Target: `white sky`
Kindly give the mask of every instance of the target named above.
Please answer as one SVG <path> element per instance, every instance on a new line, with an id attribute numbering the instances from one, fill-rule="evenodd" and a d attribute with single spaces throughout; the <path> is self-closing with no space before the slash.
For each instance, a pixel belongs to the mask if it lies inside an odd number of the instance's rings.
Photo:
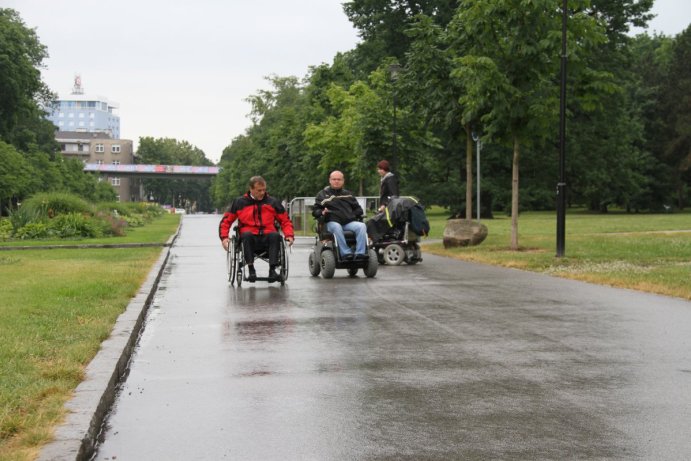
<path id="1" fill-rule="evenodd" d="M 43 79 L 53 91 L 66 98 L 71 91 L 75 74 L 80 74 L 85 94 L 101 95 L 120 105 L 121 138 L 134 140 L 136 146 L 140 136 L 169 137 L 187 141 L 203 150 L 210 160 L 218 161 L 223 149 L 249 126 L 249 105 L 244 99 L 269 86 L 264 77 L 270 75 L 305 77 L 310 66 L 331 62 L 336 53 L 351 50 L 360 39 L 342 10 L 342 0 L 194 0 L 0 0 L 0 6 L 16 9 L 27 26 L 36 30 L 41 42 L 47 46 L 49 55 L 42 73 Z M 656 0 L 653 10 L 658 16 L 650 24 L 648 31 L 674 35 L 685 29 L 691 20 L 691 0 Z"/>
<path id="2" fill-rule="evenodd" d="M 251 125 L 247 116 L 251 107 L 244 99 L 262 89 L 271 88 L 264 77 L 270 75 L 305 77 L 309 66 L 332 62 L 336 53 L 351 50 L 360 39 L 342 10 L 341 0 L 65 0 L 0 0 L 0 6 L 16 9 L 28 28 L 35 28 L 41 42 L 47 46 L 50 57 L 44 62 L 47 68 L 42 70 L 43 79 L 53 91 L 66 98 L 71 93 L 75 74 L 80 74 L 85 94 L 99 95 L 119 104 L 121 138 L 132 139 L 137 144 L 140 136 L 167 137 L 185 140 L 203 150 L 210 160 L 218 161 L 223 149 Z"/>

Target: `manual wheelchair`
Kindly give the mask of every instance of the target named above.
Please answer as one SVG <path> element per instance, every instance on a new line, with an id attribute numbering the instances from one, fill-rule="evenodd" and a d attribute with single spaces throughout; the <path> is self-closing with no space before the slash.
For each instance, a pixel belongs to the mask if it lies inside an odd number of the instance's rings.
<path id="1" fill-rule="evenodd" d="M 233 286 L 236 282 L 239 288 L 244 281 L 248 281 L 248 273 L 245 262 L 244 251 L 238 227 L 234 226 L 232 230 L 232 236 L 229 240 L 229 244 L 227 254 L 227 264 L 228 280 Z M 281 232 L 280 237 L 278 274 L 279 278 L 277 281 L 283 286 L 288 278 L 289 270 L 289 265 L 288 252 L 286 248 L 285 240 Z M 268 243 L 255 249 L 254 259 L 255 265 L 258 260 L 264 261 L 268 266 L 269 260 L 269 248 Z M 257 276 L 255 281 L 269 281 L 269 277 L 261 277 Z"/>
<path id="2" fill-rule="evenodd" d="M 308 260 L 310 274 L 316 277 L 321 273 L 322 277 L 326 279 L 333 278 L 336 269 L 347 269 L 349 276 L 354 277 L 361 268 L 366 277 L 371 278 L 376 276 L 379 264 L 376 252 L 368 242 L 368 259 L 358 260 L 342 260 L 337 242 L 332 233 L 327 232 L 324 223 L 318 220 L 316 229 L 315 244 L 309 255 Z M 351 249 L 355 252 L 356 241 L 355 234 L 351 231 L 344 231 L 344 235 L 346 242 Z"/>

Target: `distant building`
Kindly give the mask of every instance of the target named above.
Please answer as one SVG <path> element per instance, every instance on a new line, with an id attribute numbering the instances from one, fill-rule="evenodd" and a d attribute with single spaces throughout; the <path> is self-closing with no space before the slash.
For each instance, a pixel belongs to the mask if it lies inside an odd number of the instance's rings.
<path id="1" fill-rule="evenodd" d="M 64 157 L 78 159 L 85 163 L 120 165 L 135 163 L 132 140 L 118 139 L 112 139 L 106 133 L 98 132 L 91 133 L 68 131 L 57 131 L 55 137 L 60 146 L 60 152 Z M 140 180 L 112 175 L 110 176 L 100 176 L 100 180 L 107 180 L 115 188 L 119 201 L 132 201 L 141 199 Z"/>
<path id="2" fill-rule="evenodd" d="M 120 118 L 117 113 L 118 107 L 117 103 L 111 102 L 104 97 L 84 94 L 81 81 L 81 77 L 77 75 L 74 80 L 73 90 L 69 97 L 58 99 L 49 111 L 48 119 L 61 131 L 88 132 L 107 133 L 112 139 L 118 139 L 120 135 Z"/>

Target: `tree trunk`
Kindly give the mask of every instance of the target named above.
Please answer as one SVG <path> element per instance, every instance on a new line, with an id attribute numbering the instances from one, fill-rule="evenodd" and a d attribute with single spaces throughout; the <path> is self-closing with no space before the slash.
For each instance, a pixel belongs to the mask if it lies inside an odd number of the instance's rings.
<path id="1" fill-rule="evenodd" d="M 518 250 L 518 225 L 519 203 L 519 169 L 520 147 L 518 139 L 514 136 L 513 162 L 512 167 L 512 194 L 511 217 L 511 250 Z"/>
<path id="2" fill-rule="evenodd" d="M 464 127 L 466 132 L 466 211 L 465 215 L 467 220 L 472 220 L 472 209 L 473 205 L 472 192 L 473 185 L 472 164 L 473 145 L 470 125 L 466 124 Z"/>

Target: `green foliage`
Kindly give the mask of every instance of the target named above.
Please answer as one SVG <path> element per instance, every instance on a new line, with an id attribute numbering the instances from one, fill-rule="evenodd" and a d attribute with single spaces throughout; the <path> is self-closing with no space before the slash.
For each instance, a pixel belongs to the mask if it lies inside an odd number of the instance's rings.
<path id="1" fill-rule="evenodd" d="M 25 25 L 16 11 L 6 8 L 0 8 L 0 139 L 12 144 L 20 150 L 26 150 L 31 145 L 41 144 L 42 140 L 39 136 L 47 133 L 38 126 L 46 127 L 42 119 L 41 104 L 47 103 L 54 97 L 41 80 L 40 66 L 48 55 L 45 46 L 41 44 L 34 30 Z"/>
<path id="2" fill-rule="evenodd" d="M 212 207 L 210 196 L 210 184 L 208 179 L 143 179 L 143 186 L 148 196 L 152 196 L 156 202 L 194 210 L 201 210 L 210 211 Z M 182 165 L 209 166 L 213 164 L 205 155 L 203 151 L 185 141 L 180 141 L 170 138 L 163 138 L 141 137 L 137 153 L 140 163 L 172 165 Z"/>
<path id="3" fill-rule="evenodd" d="M 44 222 L 29 222 L 18 228 L 16 228 L 13 234 L 14 238 L 22 240 L 27 239 L 41 239 L 46 238 L 50 236 L 50 230 L 48 224 Z"/>
<path id="4" fill-rule="evenodd" d="M 14 147 L 0 140 L 0 213 L 5 208 L 11 208 L 11 203 L 10 201 L 13 197 L 20 196 L 28 190 L 32 171 L 32 167 Z"/>
<path id="5" fill-rule="evenodd" d="M 93 213 L 93 206 L 81 198 L 75 195 L 67 193 L 40 193 L 31 197 L 23 202 L 21 208 L 22 212 L 36 216 L 40 219 L 51 218 L 60 214 L 69 213 Z"/>
<path id="6" fill-rule="evenodd" d="M 0 232 L 0 239 L 15 238 L 25 240 L 30 239 L 97 238 L 111 236 L 124 236 L 127 228 L 140 227 L 165 213 L 161 207 L 155 204 L 127 202 L 104 202 L 94 205 L 72 194 L 60 193 L 41 193 L 26 200 L 20 208 L 11 212 L 9 219 L 3 221 L 3 228 L 7 227 L 8 231 Z"/>
<path id="7" fill-rule="evenodd" d="M 9 218 L 0 218 L 0 241 L 8 240 L 11 236 L 13 229 L 12 223 Z"/>
<path id="8" fill-rule="evenodd" d="M 111 229 L 110 223 L 97 218 L 79 213 L 65 213 L 56 216 L 55 218 L 49 220 L 48 227 L 50 235 L 59 238 L 96 238 L 104 235 L 104 228 Z"/>

